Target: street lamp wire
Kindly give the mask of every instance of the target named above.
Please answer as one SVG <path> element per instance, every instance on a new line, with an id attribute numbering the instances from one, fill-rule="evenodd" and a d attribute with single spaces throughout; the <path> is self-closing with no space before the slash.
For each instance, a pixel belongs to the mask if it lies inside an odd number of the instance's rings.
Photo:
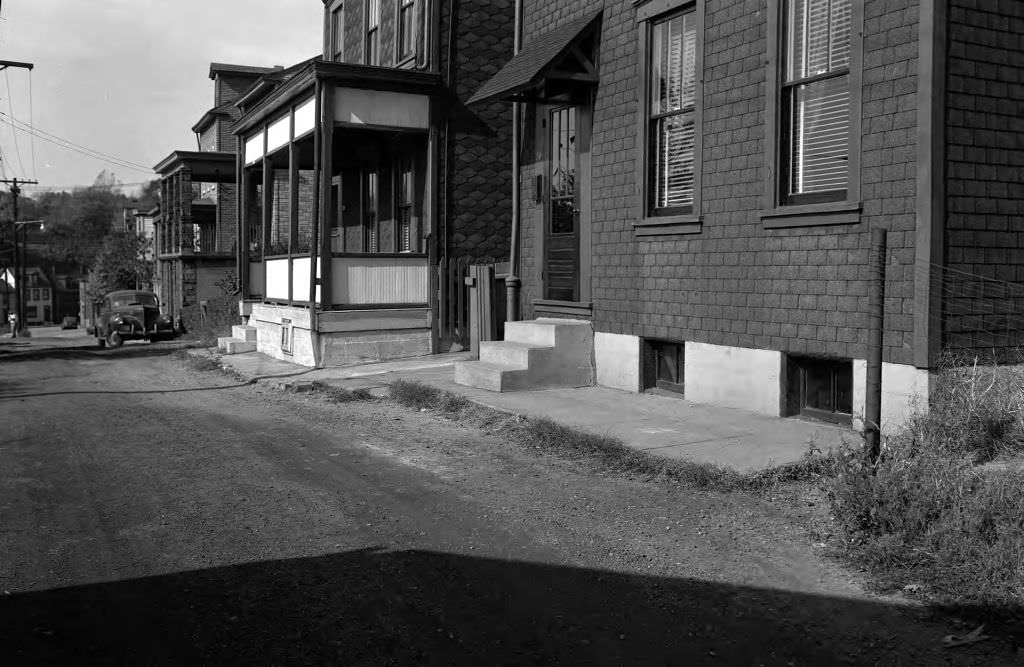
<path id="1" fill-rule="evenodd" d="M 152 168 L 129 160 L 108 154 L 102 152 L 71 141 L 37 127 L 33 127 L 23 121 L 8 115 L 0 111 L 0 116 L 6 116 L 13 126 L 23 132 L 31 134 L 45 141 L 51 142 L 77 152 L 121 166 L 139 170 L 148 173 L 152 173 Z"/>

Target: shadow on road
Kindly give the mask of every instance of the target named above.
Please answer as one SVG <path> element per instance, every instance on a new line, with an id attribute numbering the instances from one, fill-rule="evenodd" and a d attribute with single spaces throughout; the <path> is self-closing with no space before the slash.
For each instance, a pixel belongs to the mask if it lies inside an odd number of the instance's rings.
<path id="1" fill-rule="evenodd" d="M 135 358 L 167 355 L 184 347 L 179 343 L 139 343 L 137 344 L 127 344 L 118 349 L 100 348 L 94 345 L 71 345 L 38 347 L 34 346 L 8 345 L 0 346 L 0 362 L 30 361 L 40 359 L 52 360 L 57 359 L 68 360 L 98 358 Z"/>
<path id="2" fill-rule="evenodd" d="M 19 594 L 0 598 L 0 656 L 7 655 L 4 664 L 98 663 L 125 664 L 547 664 L 740 665 L 929 664 L 952 657 L 904 610 L 871 601 L 831 598 L 687 579 L 674 579 L 417 551 L 388 551 L 368 549 L 316 557 L 253 563 L 138 579 Z M 1005 644 L 993 642 L 957 650 L 956 659 L 974 656 L 991 665 L 1011 655 Z"/>

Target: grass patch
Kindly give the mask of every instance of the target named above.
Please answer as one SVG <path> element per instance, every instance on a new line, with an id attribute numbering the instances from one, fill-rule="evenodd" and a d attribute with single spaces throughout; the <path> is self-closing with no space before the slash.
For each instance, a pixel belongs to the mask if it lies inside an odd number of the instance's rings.
<path id="1" fill-rule="evenodd" d="M 950 365 L 938 373 L 930 411 L 913 416 L 902 429 L 886 439 L 878 462 L 871 462 L 860 450 L 849 450 L 834 457 L 835 469 L 825 487 L 842 537 L 839 555 L 868 569 L 881 590 L 895 590 L 914 584 L 927 599 L 940 604 L 981 609 L 984 615 L 1022 614 L 1024 602 L 1024 466 L 1011 464 L 1022 452 L 1022 404 L 1024 380 L 1019 369 L 982 366 L 976 363 Z M 1011 465 L 1001 466 L 990 463 L 995 458 L 1010 458 Z"/>
<path id="2" fill-rule="evenodd" d="M 478 405 L 463 396 L 420 383 L 398 380 L 390 385 L 389 394 L 393 401 L 418 410 L 428 410 L 452 420 L 466 423 L 502 437 L 521 447 L 538 450 L 572 460 L 586 460 L 604 471 L 636 476 L 695 488 L 722 491 L 764 491 L 783 483 L 815 479 L 824 471 L 833 469 L 830 457 L 812 452 L 801 462 L 757 472 L 743 473 L 724 466 L 681 459 L 670 459 L 629 447 L 616 437 L 591 433 L 563 425 L 544 417 L 525 417 Z"/>
<path id="3" fill-rule="evenodd" d="M 321 381 L 314 381 L 312 384 L 312 390 L 322 394 L 332 402 L 339 403 L 345 403 L 361 401 L 375 401 L 376 397 L 371 394 L 366 388 L 359 388 L 350 390 L 340 387 L 333 386 Z"/>

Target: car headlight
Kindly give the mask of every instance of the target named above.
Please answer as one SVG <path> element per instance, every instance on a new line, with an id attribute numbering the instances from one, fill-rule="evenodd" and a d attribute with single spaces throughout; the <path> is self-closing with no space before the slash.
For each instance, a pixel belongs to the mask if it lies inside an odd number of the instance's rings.
<path id="1" fill-rule="evenodd" d="M 158 321 L 162 323 L 170 323 L 171 319 L 169 315 L 165 314 L 161 314 L 158 318 Z"/>
<path id="2" fill-rule="evenodd" d="M 121 324 L 123 323 L 123 319 L 121 315 L 119 314 L 115 314 L 111 316 L 110 321 L 115 324 Z"/>

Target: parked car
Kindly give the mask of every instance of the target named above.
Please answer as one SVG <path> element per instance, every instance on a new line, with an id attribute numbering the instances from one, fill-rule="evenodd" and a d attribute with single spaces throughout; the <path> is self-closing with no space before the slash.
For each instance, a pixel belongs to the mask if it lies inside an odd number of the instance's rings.
<path id="1" fill-rule="evenodd" d="M 134 290 L 121 290 L 107 294 L 99 306 L 99 311 L 95 321 L 94 334 L 100 347 L 118 347 L 126 340 L 143 340 L 152 341 L 173 339 L 176 334 L 171 317 L 160 312 L 158 297 L 153 292 Z"/>
<path id="2" fill-rule="evenodd" d="M 74 316 L 64 316 L 61 321 L 61 330 L 72 329 L 78 329 L 78 318 Z"/>

